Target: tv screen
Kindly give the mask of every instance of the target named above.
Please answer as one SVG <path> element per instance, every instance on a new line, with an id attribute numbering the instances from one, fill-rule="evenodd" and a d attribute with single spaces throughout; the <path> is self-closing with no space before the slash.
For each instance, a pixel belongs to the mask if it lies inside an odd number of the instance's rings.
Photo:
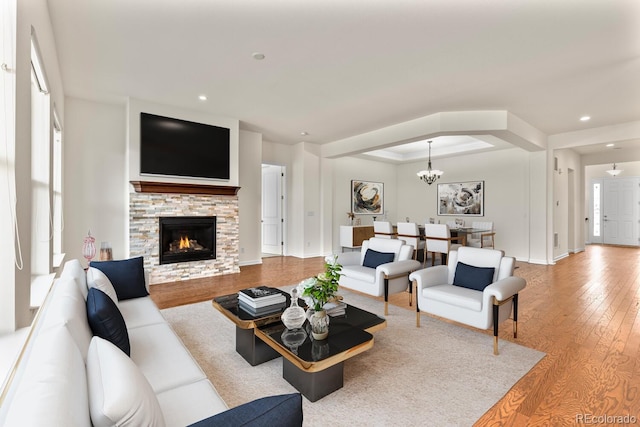
<path id="1" fill-rule="evenodd" d="M 141 174 L 163 175 L 185 177 L 217 179 L 230 179 L 230 130 L 227 128 L 154 115 L 147 113 L 140 113 L 140 170 Z"/>

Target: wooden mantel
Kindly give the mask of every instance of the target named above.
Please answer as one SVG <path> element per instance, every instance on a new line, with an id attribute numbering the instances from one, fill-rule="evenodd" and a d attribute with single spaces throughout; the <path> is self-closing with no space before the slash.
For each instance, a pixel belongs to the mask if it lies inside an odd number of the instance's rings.
<path id="1" fill-rule="evenodd" d="M 135 191 L 139 193 L 163 193 L 186 194 L 216 195 L 229 196 L 235 196 L 240 188 L 241 187 L 195 184 L 175 183 L 144 181 L 129 181 L 133 186 Z"/>

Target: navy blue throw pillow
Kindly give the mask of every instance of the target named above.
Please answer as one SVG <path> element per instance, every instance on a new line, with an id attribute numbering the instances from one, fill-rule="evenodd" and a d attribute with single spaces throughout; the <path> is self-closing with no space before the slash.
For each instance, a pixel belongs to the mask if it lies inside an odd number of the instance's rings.
<path id="1" fill-rule="evenodd" d="M 301 427 L 303 422 L 302 399 L 300 393 L 292 393 L 267 397 L 255 400 L 215 415 L 195 423 L 188 427 L 204 427 L 223 426 L 234 427 L 238 426 L 253 427 L 270 427 L 274 426 L 285 427 Z"/>
<path id="2" fill-rule="evenodd" d="M 476 267 L 464 263 L 458 262 L 456 268 L 453 284 L 454 285 L 480 291 L 482 291 L 489 285 L 493 283 L 493 279 L 495 268 L 491 267 Z"/>
<path id="3" fill-rule="evenodd" d="M 388 253 L 376 251 L 371 249 L 367 249 L 363 262 L 363 266 L 374 268 L 382 264 L 388 263 L 393 261 L 395 254 L 393 253 Z"/>
<path id="4" fill-rule="evenodd" d="M 118 308 L 111 298 L 102 291 L 96 288 L 90 288 L 88 292 L 87 301 L 87 316 L 90 327 L 94 335 L 109 341 L 121 349 L 128 356 L 130 356 L 130 343 L 125 322 Z"/>
<path id="5" fill-rule="evenodd" d="M 116 292 L 119 301 L 135 298 L 148 296 L 148 294 L 145 283 L 143 256 L 124 260 L 104 261 L 92 261 L 89 265 L 102 271 L 111 282 Z"/>

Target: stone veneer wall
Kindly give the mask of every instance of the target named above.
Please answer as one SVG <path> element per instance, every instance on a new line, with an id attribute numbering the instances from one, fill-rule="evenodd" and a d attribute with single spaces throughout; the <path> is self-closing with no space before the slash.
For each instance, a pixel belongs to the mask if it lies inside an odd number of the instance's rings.
<path id="1" fill-rule="evenodd" d="M 129 210 L 130 227 L 129 225 L 130 257 L 143 256 L 149 284 L 172 282 L 239 272 L 239 221 L 237 196 L 143 193 L 130 193 Z M 216 216 L 216 259 L 159 265 L 159 220 L 160 216 Z"/>

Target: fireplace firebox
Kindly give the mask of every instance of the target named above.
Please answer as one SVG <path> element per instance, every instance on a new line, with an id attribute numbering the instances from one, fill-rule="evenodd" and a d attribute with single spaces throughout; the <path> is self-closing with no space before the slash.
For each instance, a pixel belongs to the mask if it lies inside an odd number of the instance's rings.
<path id="1" fill-rule="evenodd" d="M 159 263 L 164 264 L 212 259 L 216 259 L 216 217 L 212 216 L 202 217 L 181 216 L 177 217 L 159 217 Z"/>

